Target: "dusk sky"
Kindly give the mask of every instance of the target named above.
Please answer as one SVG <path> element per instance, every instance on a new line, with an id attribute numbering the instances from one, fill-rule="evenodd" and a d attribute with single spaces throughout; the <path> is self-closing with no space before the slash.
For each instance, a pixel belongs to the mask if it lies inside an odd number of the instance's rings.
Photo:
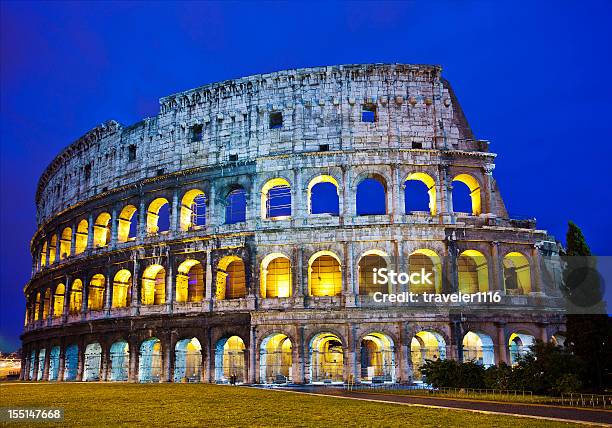
<path id="1" fill-rule="evenodd" d="M 612 256 L 612 234 L 604 217 L 611 216 L 612 88 L 609 78 L 612 65 L 612 2 L 492 2 L 260 3 L 106 3 L 2 2 L 0 24 L 0 140 L 1 146 L 0 173 L 0 351 L 17 350 L 24 318 L 25 302 L 22 291 L 31 273 L 30 240 L 36 230 L 34 196 L 38 178 L 46 166 L 62 149 L 99 123 L 113 118 L 126 126 L 158 112 L 158 98 L 218 80 L 293 68 L 350 63 L 416 63 L 439 64 L 454 89 L 477 138 L 491 140 L 490 150 L 498 154 L 494 173 L 511 217 L 536 217 L 539 229 L 546 229 L 564 243 L 568 219 L 579 224 L 594 254 Z"/>

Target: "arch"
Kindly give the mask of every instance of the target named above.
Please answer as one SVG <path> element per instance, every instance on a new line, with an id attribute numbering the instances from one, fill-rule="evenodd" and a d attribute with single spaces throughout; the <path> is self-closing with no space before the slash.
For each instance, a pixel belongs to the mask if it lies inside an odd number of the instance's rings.
<path id="1" fill-rule="evenodd" d="M 102 348 L 100 344 L 96 342 L 87 345 L 85 350 L 84 361 L 83 381 L 100 381 L 101 360 Z"/>
<path id="2" fill-rule="evenodd" d="M 291 203 L 292 205 L 291 188 L 290 183 L 286 180 L 282 178 L 275 178 L 266 182 L 262 188 L 261 193 L 261 217 L 264 219 L 273 219 L 278 220 L 287 218 L 291 216 Z"/>
<path id="3" fill-rule="evenodd" d="M 76 314 L 82 311 L 82 297 L 83 287 L 81 279 L 75 279 L 72 284 L 70 292 L 69 311 L 70 314 Z"/>
<path id="4" fill-rule="evenodd" d="M 160 340 L 154 337 L 141 342 L 139 356 L 139 362 L 138 379 L 140 383 L 155 382 L 160 382 L 162 378 L 163 366 L 162 348 Z"/>
<path id="5" fill-rule="evenodd" d="M 42 308 L 43 296 L 42 292 L 40 289 L 39 291 L 35 293 L 34 312 L 34 319 L 35 321 L 39 320 L 41 308 Z"/>
<path id="6" fill-rule="evenodd" d="M 235 335 L 230 337 L 221 339 L 217 342 L 215 349 L 215 381 L 218 383 L 226 383 L 231 382 L 233 377 L 235 383 L 243 383 L 246 379 L 246 367 L 245 360 L 247 351 L 243 339 Z"/>
<path id="7" fill-rule="evenodd" d="M 322 382 L 326 383 L 343 382 L 344 374 L 344 356 L 342 340 L 336 335 L 332 333 L 319 333 L 310 341 L 310 354 L 311 358 L 310 371 L 310 377 L 311 383 L 317 383 Z"/>
<path id="8" fill-rule="evenodd" d="M 201 263 L 199 261 L 192 259 L 187 259 L 181 263 L 178 269 L 176 285 L 176 302 L 200 302 L 204 297 L 204 270 Z"/>
<path id="9" fill-rule="evenodd" d="M 77 377 L 78 371 L 78 356 L 79 350 L 77 344 L 72 344 L 67 346 L 65 350 L 64 376 L 64 381 L 75 381 Z"/>
<path id="10" fill-rule="evenodd" d="M 411 341 L 411 357 L 413 372 L 413 379 L 416 381 L 423 381 L 423 376 L 421 372 L 421 368 L 427 360 L 431 360 L 446 359 L 446 343 L 442 335 L 434 331 L 428 330 L 423 330 L 415 334 Z"/>
<path id="11" fill-rule="evenodd" d="M 385 334 L 380 332 L 373 332 L 366 335 L 361 339 L 360 355 L 361 367 L 360 376 L 362 382 L 380 383 L 395 382 L 395 367 L 394 344 L 392 338 Z"/>
<path id="12" fill-rule="evenodd" d="M 43 320 L 47 319 L 51 312 L 51 307 L 52 301 L 51 294 L 51 290 L 52 289 L 48 288 L 45 291 L 43 301 L 40 303 L 43 305 L 43 309 L 42 318 Z"/>
<path id="13" fill-rule="evenodd" d="M 229 192 L 226 197 L 225 222 L 227 224 L 231 224 L 240 223 L 246 221 L 246 216 L 247 198 L 245 189 L 238 186 Z"/>
<path id="14" fill-rule="evenodd" d="M 425 211 L 425 209 L 430 212 L 431 215 L 435 215 L 437 211 L 436 200 L 436 189 L 434 179 L 428 174 L 420 172 L 414 172 L 416 173 L 411 173 L 405 178 L 404 183 L 405 211 L 407 214 L 413 211 Z M 426 195 L 427 204 L 426 208 L 423 204 L 419 204 L 421 198 L 414 192 L 422 190 Z M 416 182 L 420 182 L 426 188 L 422 189 L 416 189 L 411 185 Z"/>
<path id="15" fill-rule="evenodd" d="M 115 275 L 113 281 L 112 308 L 121 308 L 130 306 L 132 298 L 132 290 L 133 286 L 132 275 L 130 271 L 126 269 L 120 269 Z"/>
<path id="16" fill-rule="evenodd" d="M 468 187 L 471 206 L 471 214 L 476 216 L 482 214 L 481 199 L 481 191 L 479 182 L 472 176 L 468 174 L 460 174 L 455 176 L 452 181 L 453 183 L 458 182 L 462 183 Z M 461 212 L 454 208 L 460 206 L 460 199 L 458 193 L 453 188 L 453 212 Z"/>
<path id="17" fill-rule="evenodd" d="M 271 253 L 264 257 L 261 263 L 260 270 L 260 290 L 262 298 L 278 298 L 291 297 L 292 293 L 292 277 L 291 262 L 288 257 L 281 253 Z"/>
<path id="18" fill-rule="evenodd" d="M 64 309 L 65 293 L 65 286 L 62 282 L 56 286 L 54 294 L 53 307 L 53 317 L 62 317 Z"/>
<path id="19" fill-rule="evenodd" d="M 556 346 L 561 347 L 565 347 L 566 337 L 564 334 L 559 333 L 555 333 L 551 338 L 551 343 Z"/>
<path id="20" fill-rule="evenodd" d="M 520 359 L 530 353 L 531 347 L 535 342 L 534 336 L 524 332 L 515 332 L 510 335 L 508 343 L 509 347 L 510 357 L 510 362 L 512 366 L 518 363 Z"/>
<path id="21" fill-rule="evenodd" d="M 149 205 L 147 210 L 146 225 L 146 230 L 148 234 L 155 234 L 169 230 L 169 203 L 167 199 L 163 198 L 155 198 Z"/>
<path id="22" fill-rule="evenodd" d="M 391 283 L 382 284 L 376 278 L 375 271 L 388 268 L 388 264 L 387 261 L 389 257 L 385 252 L 378 250 L 372 250 L 363 254 L 358 261 L 359 295 L 372 295 L 377 292 L 388 293 L 391 291 Z"/>
<path id="23" fill-rule="evenodd" d="M 143 271 L 142 284 L 142 290 L 141 303 L 144 305 L 160 305 L 165 303 L 166 273 L 164 267 L 158 264 L 154 264 L 149 266 Z"/>
<path id="24" fill-rule="evenodd" d="M 111 235 L 110 224 L 111 216 L 108 212 L 103 212 L 99 214 L 95 221 L 93 229 L 93 243 L 95 248 L 103 247 L 108 245 L 110 243 Z"/>
<path id="25" fill-rule="evenodd" d="M 52 346 L 50 353 L 49 364 L 48 381 L 57 381 L 59 373 L 60 351 L 60 346 Z"/>
<path id="26" fill-rule="evenodd" d="M 72 237 L 72 228 L 66 226 L 62 231 L 60 241 L 60 260 L 63 260 L 67 258 L 71 255 Z"/>
<path id="27" fill-rule="evenodd" d="M 320 251 L 311 256 L 309 263 L 308 276 L 309 294 L 312 296 L 339 296 L 342 292 L 342 279 L 341 262 L 338 256 L 334 253 L 330 251 Z"/>
<path id="28" fill-rule="evenodd" d="M 205 193 L 201 190 L 197 189 L 193 189 L 186 192 L 181 200 L 180 215 L 180 230 L 187 231 L 195 227 L 206 225 L 207 205 L 207 199 Z"/>
<path id="29" fill-rule="evenodd" d="M 34 372 L 36 357 L 36 350 L 32 350 L 29 357 L 29 365 L 28 380 L 34 380 Z"/>
<path id="30" fill-rule="evenodd" d="M 137 215 L 135 216 L 137 212 L 137 208 L 133 205 L 129 204 L 123 207 L 119 215 L 118 222 L 117 239 L 119 243 L 127 242 L 135 239 L 137 235 Z"/>
<path id="31" fill-rule="evenodd" d="M 313 214 L 329 214 L 335 216 L 339 216 L 339 185 L 336 179 L 329 175 L 319 175 L 311 180 L 307 188 L 308 213 Z"/>
<path id="32" fill-rule="evenodd" d="M 217 300 L 221 300 L 242 298 L 246 297 L 246 278 L 245 265 L 243 261 L 240 257 L 233 255 L 223 257 L 218 264 L 216 284 L 216 296 Z"/>
<path id="33" fill-rule="evenodd" d="M 43 378 L 43 374 L 45 370 L 45 366 L 46 350 L 45 348 L 39 350 L 38 355 L 38 370 L 36 376 L 36 380 L 40 382 Z"/>
<path id="34" fill-rule="evenodd" d="M 529 294 L 531 291 L 531 275 L 529 261 L 524 255 L 518 252 L 510 252 L 503 258 L 503 270 L 504 286 L 507 294 Z"/>
<path id="35" fill-rule="evenodd" d="M 268 384 L 281 384 L 290 383 L 293 378 L 293 371 L 292 364 L 293 360 L 292 347 L 292 342 L 285 334 L 279 333 L 275 333 L 268 336 L 261 342 L 260 349 L 260 382 Z"/>
<path id="36" fill-rule="evenodd" d="M 41 268 L 46 266 L 47 259 L 48 245 L 47 241 L 45 240 L 43 243 L 41 250 L 40 257 L 40 266 Z"/>
<path id="37" fill-rule="evenodd" d="M 112 344 L 110 348 L 110 374 L 109 381 L 128 381 L 129 359 L 129 344 L 125 341 L 117 341 Z"/>
<path id="38" fill-rule="evenodd" d="M 50 240 L 49 247 L 49 265 L 53 265 L 56 261 L 56 257 L 57 239 L 58 239 L 56 234 L 53 234 Z"/>
<path id="39" fill-rule="evenodd" d="M 198 339 L 194 337 L 190 339 L 182 339 L 177 342 L 175 348 L 175 357 L 174 382 L 201 382 L 202 366 L 202 348 Z"/>
<path id="40" fill-rule="evenodd" d="M 462 344 L 463 362 L 471 361 L 488 367 L 495 364 L 494 351 L 494 347 L 493 342 L 490 336 L 482 332 L 473 331 L 469 331 L 463 336 Z"/>
<path id="41" fill-rule="evenodd" d="M 459 287 L 459 291 L 466 294 L 471 294 L 479 292 L 485 292 L 489 290 L 488 277 L 488 266 L 487 261 L 484 255 L 478 251 L 474 250 L 464 250 L 459 256 L 457 260 Z"/>
<path id="42" fill-rule="evenodd" d="M 87 220 L 83 219 L 78 224 L 75 237 L 75 255 L 81 254 L 86 250 L 88 242 L 88 224 Z"/>
<path id="43" fill-rule="evenodd" d="M 441 260 L 437 253 L 432 250 L 423 248 L 424 249 L 418 249 L 412 252 L 409 257 L 409 272 L 411 276 L 418 274 L 419 281 L 410 282 L 410 292 L 417 293 L 440 294 L 442 291 L 442 269 Z"/>
<path id="44" fill-rule="evenodd" d="M 95 274 L 91 279 L 88 288 L 88 293 L 87 310 L 102 310 L 104 307 L 104 300 L 106 281 L 104 275 L 100 274 Z"/>
<path id="45" fill-rule="evenodd" d="M 386 195 L 387 191 L 387 187 L 385 179 L 380 174 L 373 174 L 360 181 L 356 189 L 356 213 L 358 216 L 369 215 L 382 215 L 387 214 L 387 199 Z"/>

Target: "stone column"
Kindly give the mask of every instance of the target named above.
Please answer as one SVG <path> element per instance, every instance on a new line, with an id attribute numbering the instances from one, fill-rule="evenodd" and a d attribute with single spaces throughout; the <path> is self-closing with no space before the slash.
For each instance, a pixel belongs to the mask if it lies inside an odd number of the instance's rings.
<path id="1" fill-rule="evenodd" d="M 489 282 L 489 291 L 499 291 L 504 292 L 503 265 L 502 261 L 499 255 L 499 241 L 493 241 L 490 243 L 491 247 L 491 261 L 490 265 L 489 274 L 491 278 Z"/>
<path id="2" fill-rule="evenodd" d="M 60 350 L 58 362 L 58 370 L 57 381 L 60 382 L 64 381 L 65 363 L 65 343 L 60 344 Z"/>
<path id="3" fill-rule="evenodd" d="M 496 322 L 497 336 L 497 340 L 498 344 L 497 351 L 496 360 L 498 364 L 503 363 L 501 362 L 508 364 L 508 352 L 507 345 L 505 339 L 505 328 L 506 322 Z"/>
<path id="4" fill-rule="evenodd" d="M 166 275 L 167 273 L 166 282 L 166 311 L 171 314 L 173 310 L 174 292 L 175 277 L 174 276 L 174 256 L 169 252 L 167 256 L 167 266 Z"/>
<path id="5" fill-rule="evenodd" d="M 75 246 L 76 248 L 76 241 L 77 231 L 78 225 L 74 222 L 71 227 L 72 232 L 71 234 L 71 238 L 70 243 L 71 241 L 70 249 L 70 253 L 67 255 L 70 257 L 75 255 L 76 251 Z"/>
<path id="6" fill-rule="evenodd" d="M 38 349 L 35 353 L 34 366 L 32 378 L 33 381 L 37 381 L 38 379 L 39 361 L 39 357 L 40 349 Z"/>
<path id="7" fill-rule="evenodd" d="M 114 293 L 113 286 L 113 282 L 111 278 L 111 272 L 110 267 L 107 267 L 105 274 L 105 284 L 104 305 L 104 309 L 105 315 L 109 316 L 112 308 L 113 291 Z"/>
<path id="8" fill-rule="evenodd" d="M 172 382 L 173 378 L 173 368 L 174 364 L 173 358 L 172 339 L 168 338 L 163 345 L 163 373 L 162 382 Z"/>
<path id="9" fill-rule="evenodd" d="M 440 180 L 439 185 L 440 191 L 438 192 L 440 195 L 440 200 L 439 211 L 443 222 L 453 222 L 452 186 L 451 177 L 449 177 L 449 165 L 440 165 L 439 170 L 439 174 Z"/>
<path id="10" fill-rule="evenodd" d="M 139 354 L 138 342 L 135 340 L 131 340 L 129 343 L 129 365 L 128 382 L 133 383 L 138 381 Z"/>
<path id="11" fill-rule="evenodd" d="M 539 323 L 537 324 L 539 331 L 539 338 L 542 342 L 547 343 L 549 340 L 547 330 L 548 323 L 544 322 L 543 323 Z"/>
<path id="12" fill-rule="evenodd" d="M 144 198 L 142 195 L 141 197 L 138 210 L 138 226 L 137 230 L 138 238 L 141 240 L 145 238 L 147 234 L 146 221 L 147 214 L 146 209 Z"/>
<path id="13" fill-rule="evenodd" d="M 139 315 L 140 301 L 141 275 L 139 267 L 139 263 L 136 252 L 133 256 L 132 290 L 132 297 L 130 306 L 132 315 Z"/>
<path id="14" fill-rule="evenodd" d="M 91 212 L 88 217 L 88 229 L 87 233 L 88 235 L 87 242 L 86 251 L 90 251 L 93 247 L 94 236 L 93 232 L 94 228 L 94 222 L 93 215 Z"/>
<path id="15" fill-rule="evenodd" d="M 533 248 L 531 250 L 531 255 L 532 263 L 533 267 L 531 276 L 532 282 L 532 292 L 543 292 L 542 284 L 541 277 L 542 279 L 541 268 L 541 254 L 537 245 L 538 244 L 534 244 Z"/>
<path id="16" fill-rule="evenodd" d="M 398 322 L 399 336 L 398 334 L 399 340 L 396 350 L 395 349 L 396 355 L 399 354 L 397 368 L 396 366 L 397 380 L 398 383 L 407 383 L 411 382 L 411 377 L 412 375 L 410 365 L 410 348 L 411 338 L 407 334 L 405 326 L 402 322 Z"/>
<path id="17" fill-rule="evenodd" d="M 294 220 L 293 223 L 301 226 L 308 214 L 304 208 L 309 205 L 309 201 L 304 200 L 307 196 L 304 190 L 302 180 L 301 168 L 295 168 L 293 171 L 293 184 L 291 190 L 292 204 L 292 216 Z"/>
<path id="18" fill-rule="evenodd" d="M 390 214 L 390 222 L 395 223 L 399 219 L 400 211 L 399 207 L 400 189 L 399 168 L 398 164 L 394 163 L 391 168 L 392 174 L 392 180 L 390 192 L 391 199 Z"/>
<path id="19" fill-rule="evenodd" d="M 353 242 L 344 243 L 344 267 L 345 273 L 344 277 L 343 294 L 345 297 L 344 302 L 347 307 L 355 307 L 356 294 L 358 293 L 356 281 L 354 281 L 353 273 L 354 271 L 354 246 Z"/>
<path id="20" fill-rule="evenodd" d="M 87 274 L 83 275 L 82 298 L 82 307 L 81 312 L 84 318 L 87 313 L 88 309 L 88 302 L 89 286 L 89 282 L 91 278 L 91 277 L 88 272 Z"/>
<path id="21" fill-rule="evenodd" d="M 258 376 L 256 371 L 256 367 L 258 366 L 256 359 L 259 354 L 256 349 L 257 345 L 257 340 L 256 327 L 252 326 L 250 330 L 249 348 L 249 352 L 248 363 L 249 361 L 248 370 L 248 382 L 252 384 L 258 382 Z"/>
<path id="22" fill-rule="evenodd" d="M 342 178 L 343 182 L 342 189 L 342 210 L 340 216 L 341 225 L 348 222 L 350 224 L 352 215 L 353 217 L 356 212 L 356 208 L 354 202 L 352 201 L 357 199 L 351 199 L 352 172 L 350 167 L 344 166 L 342 168 Z"/>
<path id="23" fill-rule="evenodd" d="M 72 279 L 70 275 L 67 275 L 65 279 L 65 287 L 64 304 L 62 318 L 64 323 L 65 323 L 69 314 L 70 306 L 70 298 L 72 291 Z"/>
<path id="24" fill-rule="evenodd" d="M 61 253 L 60 255 L 61 247 L 61 232 L 58 228 L 55 233 L 56 235 L 55 257 L 54 265 L 55 264 L 59 264 L 61 259 Z"/>
<path id="25" fill-rule="evenodd" d="M 50 247 L 51 241 L 49 240 L 47 240 L 47 250 L 45 254 L 45 266 L 48 267 L 49 267 L 50 261 Z M 45 239 L 47 239 L 46 237 Z"/>
<path id="26" fill-rule="evenodd" d="M 211 262 L 211 250 L 207 248 L 206 253 L 205 278 L 205 297 L 203 305 L 203 311 L 208 312 L 212 310 L 213 298 L 212 292 L 213 290 L 213 286 L 212 282 L 213 276 Z"/>
<path id="27" fill-rule="evenodd" d="M 444 273 L 442 287 L 442 291 L 446 294 L 459 292 L 457 261 L 458 252 L 455 241 L 448 239 L 445 243 L 445 252 L 443 262 L 443 269 Z"/>
<path id="28" fill-rule="evenodd" d="M 170 222 L 170 230 L 173 234 L 180 230 L 180 222 L 178 193 L 178 189 L 175 188 L 173 191 L 171 207 Z"/>
<path id="29" fill-rule="evenodd" d="M 209 192 L 208 199 L 208 205 L 206 212 L 206 216 L 205 223 L 207 226 L 214 227 L 218 225 L 222 225 L 224 223 L 223 214 L 221 211 L 217 212 L 216 194 L 216 190 L 215 181 L 212 181 Z M 222 203 L 221 206 L 222 209 Z"/>
<path id="30" fill-rule="evenodd" d="M 83 342 L 80 342 L 78 346 L 78 355 L 77 370 L 76 381 L 82 381 L 83 379 L 84 370 L 85 362 L 85 346 Z"/>
<path id="31" fill-rule="evenodd" d="M 486 164 L 484 167 L 484 171 L 485 173 L 483 177 L 484 183 L 484 197 L 482 209 L 482 213 L 486 213 L 495 214 L 496 210 L 495 202 L 493 196 L 493 180 L 492 173 L 495 166 L 494 164 Z"/>
<path id="32" fill-rule="evenodd" d="M 347 383 L 351 381 L 354 382 L 361 379 L 357 372 L 356 356 L 357 348 L 357 342 L 356 331 L 357 327 L 353 324 L 349 324 L 347 330 L 347 340 L 346 348 L 344 366 L 344 382 Z"/>
<path id="33" fill-rule="evenodd" d="M 21 367 L 19 375 L 19 380 L 22 381 L 26 380 L 27 369 L 27 357 L 26 359 L 27 353 L 25 346 L 22 350 L 22 352 L 20 360 L 21 364 L 20 367 Z"/>
<path id="34" fill-rule="evenodd" d="M 109 347 L 108 347 L 103 344 L 101 344 L 102 349 L 101 352 L 100 376 L 100 381 L 104 382 L 107 381 L 108 377 L 108 372 L 110 364 L 109 363 Z"/>
<path id="35" fill-rule="evenodd" d="M 111 237 L 110 248 L 114 250 L 117 246 L 118 240 L 118 221 L 117 208 L 114 206 L 112 207 L 110 224 L 111 230 Z"/>

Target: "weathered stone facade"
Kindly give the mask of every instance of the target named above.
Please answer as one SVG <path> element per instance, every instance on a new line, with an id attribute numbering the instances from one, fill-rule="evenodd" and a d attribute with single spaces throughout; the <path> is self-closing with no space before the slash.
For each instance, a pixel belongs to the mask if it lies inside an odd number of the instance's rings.
<path id="1" fill-rule="evenodd" d="M 558 289 L 555 241 L 530 220 L 510 220 L 492 173 L 496 154 L 489 153 L 487 141 L 475 140 L 451 88 L 436 66 L 375 64 L 335 66 L 285 71 L 216 83 L 160 99 L 160 114 L 125 128 L 113 120 L 94 129 L 65 149 L 42 174 L 36 196 L 38 229 L 30 244 L 33 257 L 32 278 L 24 289 L 28 303 L 23 346 L 23 379 L 169 381 L 191 377 L 176 368 L 195 352 L 199 357 L 196 379 L 211 382 L 228 380 L 228 373 L 239 371 L 239 380 L 254 383 L 286 378 L 298 383 L 347 380 L 408 382 L 418 379 L 416 362 L 436 341 L 433 357 L 474 358 L 486 364 L 512 361 L 513 336 L 550 340 L 565 329 Z M 482 291 L 500 291 L 501 302 L 494 304 L 409 304 L 376 303 L 362 288 L 359 266 L 364 257 L 376 254 L 384 258 L 387 267 L 407 273 L 415 254 L 427 255 L 439 281 L 438 295 L 461 291 L 465 280 Z M 371 177 L 385 186 L 385 214 L 359 215 L 356 196 L 361 182 Z M 338 215 L 312 213 L 311 205 L 313 183 L 335 183 L 338 199 Z M 407 211 L 403 187 L 406 180 L 422 181 L 428 188 L 429 211 Z M 272 182 L 290 190 L 290 215 L 270 216 Z M 472 213 L 454 212 L 451 183 L 460 181 L 470 187 Z M 338 273 L 339 292 L 316 292 L 313 283 L 322 285 L 320 256 L 337 266 L 323 274 Z M 509 288 L 504 259 L 509 254 L 520 256 L 523 288 Z M 243 220 L 228 222 L 229 195 L 238 188 L 247 195 Z M 271 253 L 287 261 L 287 277 L 267 277 Z M 274 334 L 291 343 L 279 350 L 274 371 L 267 349 Z M 206 224 L 196 223 L 193 193 L 206 198 Z M 290 290 L 270 298 L 265 292 L 267 281 L 285 282 Z M 159 232 L 160 204 L 169 208 L 168 231 Z M 245 349 L 225 347 L 235 335 L 242 340 Z M 183 340 L 197 338 L 199 350 L 183 348 Z M 115 343 L 125 343 L 125 359 L 118 360 Z M 75 367 L 68 363 L 68 349 L 77 349 Z M 478 335 L 479 345 L 465 342 L 469 331 Z M 153 359 L 160 362 L 154 376 L 150 374 Z M 189 268 L 201 266 L 201 278 Z M 404 285 L 388 291 L 409 291 Z M 116 367 L 125 363 L 125 376 Z"/>

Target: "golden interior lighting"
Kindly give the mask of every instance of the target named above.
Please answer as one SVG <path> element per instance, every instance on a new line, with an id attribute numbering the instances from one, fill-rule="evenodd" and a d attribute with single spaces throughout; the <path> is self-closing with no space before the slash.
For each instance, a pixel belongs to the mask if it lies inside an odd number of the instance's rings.
<path id="1" fill-rule="evenodd" d="M 391 291 L 391 284 L 383 284 L 375 283 L 374 278 L 374 270 L 377 270 L 387 268 L 387 261 L 388 255 L 382 251 L 376 250 L 372 250 L 363 254 L 358 263 L 359 285 L 359 295 L 372 295 L 377 292 L 387 293 Z"/>
<path id="2" fill-rule="evenodd" d="M 192 259 L 188 259 L 179 265 L 176 283 L 176 302 L 201 302 L 204 296 L 204 269 L 199 261 Z"/>
<path id="3" fill-rule="evenodd" d="M 476 179 L 472 176 L 468 174 L 458 174 L 452 181 L 456 181 L 464 183 L 468 187 L 470 191 L 470 195 L 472 206 L 472 215 L 476 216 L 482 214 L 481 199 L 481 192 L 480 185 Z"/>
<path id="4" fill-rule="evenodd" d="M 292 277 L 290 260 L 284 255 L 280 253 L 273 253 L 268 255 L 262 260 L 260 269 L 261 295 L 264 298 L 279 298 L 290 297 L 292 293 Z"/>
<path id="5" fill-rule="evenodd" d="M 261 348 L 260 363 L 261 371 L 260 376 L 263 383 L 273 383 L 278 382 L 283 383 L 292 378 L 292 344 L 289 338 L 285 335 L 280 333 L 269 336 L 262 341 Z"/>
<path id="6" fill-rule="evenodd" d="M 60 260 L 63 260 L 67 258 L 71 255 L 71 250 L 72 242 L 71 244 L 72 236 L 72 228 L 68 227 L 63 229 L 61 234 L 60 245 Z"/>
<path id="7" fill-rule="evenodd" d="M 187 231 L 197 224 L 194 220 L 194 211 L 195 205 L 194 201 L 195 201 L 197 197 L 205 197 L 205 193 L 198 189 L 193 189 L 187 192 L 186 192 L 182 199 L 181 203 L 180 212 L 180 231 Z"/>
<path id="8" fill-rule="evenodd" d="M 217 300 L 232 299 L 242 298 L 246 297 L 246 278 L 244 261 L 237 256 L 233 255 L 231 256 L 227 256 L 220 260 L 218 264 L 216 287 L 216 296 Z"/>
<path id="9" fill-rule="evenodd" d="M 339 296 L 342 292 L 342 279 L 341 264 L 339 259 L 334 253 L 327 251 L 322 251 L 313 255 L 309 262 L 309 282 L 310 294 L 313 296 Z"/>
<path id="10" fill-rule="evenodd" d="M 314 338 L 311 345 L 311 382 L 318 382 L 327 381 L 336 382 L 343 382 L 344 369 L 344 354 L 342 342 L 336 335 L 329 333 L 321 333 Z"/>
<path id="11" fill-rule="evenodd" d="M 56 286 L 54 295 L 53 310 L 53 316 L 57 318 L 62 316 L 64 308 L 65 292 L 65 286 L 62 282 Z"/>
<path id="12" fill-rule="evenodd" d="M 131 302 L 132 282 L 132 276 L 130 271 L 126 269 L 122 269 L 116 273 L 113 280 L 112 308 L 121 308 L 129 306 Z"/>
<path id="13" fill-rule="evenodd" d="M 429 284 L 424 281 L 417 283 L 409 283 L 410 291 L 414 293 L 419 293 L 440 294 L 442 291 L 442 287 L 441 262 L 439 256 L 433 251 L 429 249 L 416 249 L 409 257 L 409 274 L 417 273 L 421 273 L 423 269 L 425 273 L 431 273 L 430 277 L 432 284 Z"/>
<path id="14" fill-rule="evenodd" d="M 88 289 L 88 304 L 87 308 L 90 310 L 100 310 L 104 308 L 105 277 L 101 274 L 97 274 L 92 277 Z"/>
<path id="15" fill-rule="evenodd" d="M 134 215 L 137 211 L 136 207 L 132 205 L 126 205 L 121 211 L 119 215 L 118 222 L 117 239 L 119 243 L 123 243 L 135 238 L 130 238 L 130 234 L 131 226 L 133 221 L 137 221 L 137 219 Z"/>
<path id="16" fill-rule="evenodd" d="M 150 203 L 147 211 L 146 224 L 146 230 L 148 234 L 153 234 L 158 233 L 159 229 L 158 223 L 159 219 L 159 212 L 161 208 L 165 205 L 170 203 L 164 198 L 157 198 Z"/>
<path id="17" fill-rule="evenodd" d="M 82 253 L 86 250 L 88 241 L 88 224 L 87 220 L 82 219 L 78 224 L 75 239 L 75 254 L 77 255 Z"/>
<path id="18" fill-rule="evenodd" d="M 81 279 L 75 279 L 72 284 L 70 293 L 69 312 L 71 314 L 78 314 L 82 309 L 82 297 L 83 285 Z"/>
<path id="19" fill-rule="evenodd" d="M 51 238 L 49 246 L 49 264 L 51 265 L 55 263 L 56 259 L 56 257 L 57 235 L 55 233 Z"/>
<path id="20" fill-rule="evenodd" d="M 110 242 L 110 223 L 111 217 L 109 213 L 103 212 L 97 218 L 94 224 L 93 231 L 94 238 L 93 243 L 95 248 L 107 246 Z"/>
<path id="21" fill-rule="evenodd" d="M 159 305 L 165 303 L 166 273 L 162 265 L 154 264 L 147 267 L 143 273 L 142 284 L 142 290 L 141 303 L 144 305 Z"/>
<path id="22" fill-rule="evenodd" d="M 446 344 L 442 336 L 437 333 L 428 331 L 420 331 L 411 339 L 411 358 L 413 370 L 413 378 L 417 381 L 422 380 L 421 366 L 428 360 L 446 359 Z"/>
<path id="23" fill-rule="evenodd" d="M 404 181 L 405 182 L 411 180 L 419 181 L 425 184 L 428 189 L 430 214 L 435 215 L 437 211 L 436 198 L 436 193 L 435 182 L 431 176 L 425 173 L 420 172 L 416 172 L 408 175 Z"/>
<path id="24" fill-rule="evenodd" d="M 459 285 L 459 291 L 466 294 L 470 294 L 489 291 L 488 276 L 488 266 L 487 261 L 483 254 L 475 250 L 465 250 L 459 255 L 457 262 Z"/>
<path id="25" fill-rule="evenodd" d="M 528 294 L 532 291 L 531 282 L 531 275 L 529 262 L 523 254 L 516 252 L 510 252 L 503 258 L 504 280 L 504 285 L 507 294 Z"/>

